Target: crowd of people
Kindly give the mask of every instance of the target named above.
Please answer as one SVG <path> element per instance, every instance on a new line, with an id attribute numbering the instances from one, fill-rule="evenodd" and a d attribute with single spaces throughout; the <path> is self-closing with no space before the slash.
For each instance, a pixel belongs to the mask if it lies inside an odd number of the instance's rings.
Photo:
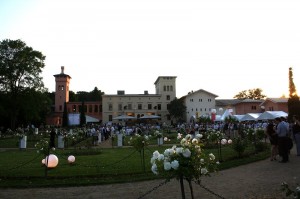
<path id="1" fill-rule="evenodd" d="M 293 115 L 293 121 L 292 123 L 288 123 L 284 117 L 279 117 L 277 118 L 273 121 L 269 121 L 269 122 L 265 130 L 266 134 L 268 137 L 270 141 L 271 145 L 271 156 L 270 160 L 272 161 L 277 160 L 278 156 L 282 159 L 278 161 L 282 163 L 287 163 L 289 160 L 290 151 L 293 146 L 293 140 L 296 145 L 297 156 L 300 156 L 300 124 L 299 117 L 295 115 L 294 117 Z"/>

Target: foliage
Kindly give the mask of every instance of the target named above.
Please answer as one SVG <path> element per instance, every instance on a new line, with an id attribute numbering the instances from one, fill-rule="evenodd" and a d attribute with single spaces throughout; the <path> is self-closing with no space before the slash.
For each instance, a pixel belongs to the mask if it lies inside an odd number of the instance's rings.
<path id="1" fill-rule="evenodd" d="M 214 143 L 218 143 L 221 139 L 225 138 L 225 134 L 219 131 L 217 131 L 213 129 L 209 129 L 205 134 L 206 139 L 210 142 Z"/>
<path id="2" fill-rule="evenodd" d="M 37 154 L 35 150 L 28 149 L 20 151 L 19 149 L 6 150 L 5 153 L 0 153 L 0 187 L 2 188 L 15 187 L 13 188 L 21 187 L 25 188 L 32 187 L 55 187 L 78 186 L 102 184 L 109 184 L 119 182 L 131 182 L 143 180 L 150 180 L 162 177 L 155 175 L 151 172 L 151 164 L 146 164 L 146 173 L 141 172 L 140 161 L 140 157 L 132 147 L 125 147 L 121 148 L 117 148 L 101 149 L 97 155 L 94 149 L 79 148 L 69 149 L 55 149 L 55 153 L 59 159 L 59 166 L 49 172 L 49 177 L 45 180 L 44 173 L 44 169 L 41 165 L 41 160 L 45 157 L 41 157 L 41 153 Z M 269 157 L 269 149 L 265 152 L 237 159 L 231 147 L 222 147 L 223 161 L 218 167 L 221 170 L 239 166 L 245 164 L 265 159 Z M 169 148 L 168 146 L 161 146 L 153 145 L 146 148 L 150 150 L 145 150 L 145 158 L 150 159 L 154 150 L 163 150 Z M 70 166 L 67 162 L 67 155 L 75 155 L 76 159 L 76 165 Z M 218 149 L 207 149 L 203 152 L 207 154 L 211 153 L 216 154 Z M 0 146 L 7 146 L 2 143 L 12 142 L 6 138 L 0 140 Z M 246 151 L 252 154 L 252 147 L 247 147 Z"/>
<path id="3" fill-rule="evenodd" d="M 45 57 L 41 52 L 34 50 L 30 47 L 26 45 L 23 41 L 19 40 L 9 40 L 7 39 L 0 42 L 0 74 L 1 78 L 0 83 L 0 91 L 2 96 L 1 99 L 4 104 L 1 103 L 0 107 L 0 113 L 4 114 L 1 110 L 5 110 L 5 117 L 9 117 L 11 122 L 11 128 L 14 129 L 16 125 L 18 116 L 22 108 L 23 100 L 24 93 L 26 93 L 26 89 L 30 89 L 30 91 L 36 91 L 45 92 L 43 83 L 42 78 L 40 75 L 44 67 L 44 63 Z"/>
<path id="4" fill-rule="evenodd" d="M 80 113 L 80 125 L 81 127 L 85 125 L 86 124 L 85 109 L 84 101 L 82 101 L 82 103 Z"/>
<path id="5" fill-rule="evenodd" d="M 300 115 L 300 102 L 298 94 L 297 96 L 296 88 L 293 81 L 293 75 L 292 68 L 289 68 L 289 93 L 288 106 L 288 110 L 289 114 L 288 117 L 289 121 L 293 121 L 292 120 L 293 115 Z"/>
<path id="6" fill-rule="evenodd" d="M 238 122 L 238 119 L 234 117 L 229 115 L 229 116 L 225 118 L 225 122 L 228 123 L 233 123 Z"/>
<path id="7" fill-rule="evenodd" d="M 154 131 L 154 136 L 157 138 L 162 138 L 163 136 L 163 135 L 159 130 L 155 130 L 157 131 Z"/>
<path id="8" fill-rule="evenodd" d="M 171 117 L 174 118 L 179 121 L 179 120 L 183 120 L 183 116 L 186 111 L 186 105 L 185 107 L 184 102 L 182 98 L 178 99 L 179 98 L 175 98 L 175 99 L 171 101 L 168 107 L 168 110 Z"/>
<path id="9" fill-rule="evenodd" d="M 232 143 L 232 147 L 236 153 L 237 153 L 239 158 L 242 157 L 244 152 L 245 152 L 247 145 L 248 144 L 247 139 L 242 139 L 241 137 L 237 137 L 233 139 Z"/>
<path id="10" fill-rule="evenodd" d="M 297 95 L 296 87 L 293 81 L 293 74 L 292 67 L 290 67 L 289 70 L 289 98 L 291 98 L 296 95 Z"/>
<path id="11" fill-rule="evenodd" d="M 47 139 L 43 138 L 35 144 L 35 148 L 37 149 L 37 153 L 40 153 L 44 155 L 45 156 L 47 156 L 49 153 L 49 141 Z"/>
<path id="12" fill-rule="evenodd" d="M 75 94 L 74 92 L 70 91 L 69 90 L 70 101 L 74 102 L 79 101 L 100 101 L 102 100 L 102 96 L 104 93 L 96 87 L 95 87 L 93 91 L 89 92 L 83 91 L 79 91 Z"/>
<path id="13" fill-rule="evenodd" d="M 197 118 L 199 124 L 200 123 L 211 123 L 212 121 L 210 117 L 201 116 Z"/>
<path id="14" fill-rule="evenodd" d="M 211 153 L 207 155 L 204 151 L 202 147 L 203 145 L 200 140 L 201 136 L 199 133 L 194 139 L 191 135 L 188 135 L 180 141 L 180 147 L 174 146 L 165 150 L 162 154 L 157 151 L 153 152 L 153 155 L 151 159 L 152 167 L 151 169 L 154 174 L 161 174 L 168 179 L 175 177 L 178 179 L 183 177 L 189 181 L 195 180 L 199 180 L 201 176 L 205 175 L 209 175 L 209 173 L 215 171 L 216 167 L 215 156 Z"/>
<path id="15" fill-rule="evenodd" d="M 295 199 L 300 199 L 300 186 L 298 183 L 295 189 L 293 191 L 286 182 L 283 182 L 281 185 L 281 191 L 285 192 L 287 197 L 291 196 Z"/>
<path id="16" fill-rule="evenodd" d="M 62 126 L 64 127 L 68 127 L 68 117 L 67 106 L 66 102 L 64 102 L 64 106 L 63 117 Z"/>
<path id="17" fill-rule="evenodd" d="M 132 136 L 128 142 L 128 144 L 134 147 L 137 151 L 141 152 L 144 147 L 149 145 L 149 137 L 147 135 L 143 135 L 135 134 L 136 135 Z"/>
<path id="18" fill-rule="evenodd" d="M 244 90 L 240 92 L 233 97 L 234 98 L 242 100 L 247 99 L 259 100 L 265 98 L 266 96 L 265 94 L 264 96 L 262 89 L 258 88 L 256 88 L 252 89 Z"/>

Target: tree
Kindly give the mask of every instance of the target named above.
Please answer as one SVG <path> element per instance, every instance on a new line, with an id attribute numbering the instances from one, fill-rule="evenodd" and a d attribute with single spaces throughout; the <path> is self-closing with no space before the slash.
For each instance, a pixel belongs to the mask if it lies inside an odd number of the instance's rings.
<path id="1" fill-rule="evenodd" d="M 296 87 L 293 81 L 293 72 L 291 66 L 289 69 L 289 91 L 288 108 L 288 113 L 289 111 L 288 120 L 290 121 L 292 120 L 292 116 L 295 115 L 296 115 L 300 116 L 300 105 L 299 96 L 298 96 L 296 91 Z"/>
<path id="2" fill-rule="evenodd" d="M 82 103 L 80 111 L 80 125 L 81 127 L 85 125 L 86 124 L 85 109 L 84 101 L 82 101 Z"/>
<path id="3" fill-rule="evenodd" d="M 7 113 L 10 118 L 10 126 L 14 129 L 21 105 L 23 103 L 21 97 L 23 92 L 28 88 L 38 91 L 44 92 L 45 90 L 40 74 L 44 65 L 45 56 L 41 52 L 34 50 L 30 47 L 26 45 L 23 41 L 19 40 L 11 40 L 7 39 L 0 42 L 0 91 L 4 96 L 5 94 L 7 99 L 6 104 L 9 108 L 8 107 Z"/>
<path id="4" fill-rule="evenodd" d="M 67 108 L 67 104 L 68 103 L 64 102 L 64 106 L 63 117 L 62 126 L 64 127 L 68 127 L 68 115 Z"/>
<path id="5" fill-rule="evenodd" d="M 177 99 L 179 98 L 175 98 L 175 99 L 171 101 L 168 107 L 169 115 L 170 113 L 171 118 L 175 118 L 177 121 L 182 120 L 183 120 L 183 115 L 184 115 L 186 111 L 186 107 L 183 102 L 183 98 Z"/>
<path id="6" fill-rule="evenodd" d="M 258 88 L 253 88 L 255 89 L 244 90 L 240 92 L 233 97 L 234 98 L 242 100 L 247 99 L 259 100 L 264 98 L 267 96 L 262 93 L 263 92 L 262 89 Z"/>

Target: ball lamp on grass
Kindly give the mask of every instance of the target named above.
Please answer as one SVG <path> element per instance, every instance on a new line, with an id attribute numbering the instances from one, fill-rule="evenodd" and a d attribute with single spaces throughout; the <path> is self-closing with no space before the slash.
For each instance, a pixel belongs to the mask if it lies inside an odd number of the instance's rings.
<path id="1" fill-rule="evenodd" d="M 75 161 L 75 156 L 71 155 L 68 157 L 68 162 L 69 164 L 73 164 Z"/>
<path id="2" fill-rule="evenodd" d="M 55 168 L 58 164 L 58 159 L 56 155 L 52 154 L 51 154 L 45 158 L 45 165 L 49 168 Z"/>

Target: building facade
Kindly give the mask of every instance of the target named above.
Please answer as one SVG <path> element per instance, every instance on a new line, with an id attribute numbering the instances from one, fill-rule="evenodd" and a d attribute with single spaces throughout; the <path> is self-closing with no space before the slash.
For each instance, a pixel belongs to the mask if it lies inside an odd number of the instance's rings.
<path id="1" fill-rule="evenodd" d="M 202 89 L 198 89 L 200 90 L 190 92 L 187 96 L 183 96 L 184 100 L 184 104 L 186 107 L 186 116 L 185 118 L 187 122 L 189 122 L 202 116 L 208 117 L 211 115 L 212 109 L 215 109 L 215 98 L 219 96 Z"/>
<path id="2" fill-rule="evenodd" d="M 103 109 L 102 114 L 103 123 L 112 122 L 115 117 L 122 115 L 132 116 L 138 118 L 148 115 L 155 115 L 160 116 L 160 121 L 169 124 L 171 121 L 168 112 L 168 106 L 171 101 L 175 99 L 176 95 L 176 76 L 159 76 L 155 82 L 155 94 L 149 94 L 147 90 L 142 94 L 125 94 L 125 91 L 118 91 L 117 94 L 106 94 L 102 96 L 102 105 Z"/>

